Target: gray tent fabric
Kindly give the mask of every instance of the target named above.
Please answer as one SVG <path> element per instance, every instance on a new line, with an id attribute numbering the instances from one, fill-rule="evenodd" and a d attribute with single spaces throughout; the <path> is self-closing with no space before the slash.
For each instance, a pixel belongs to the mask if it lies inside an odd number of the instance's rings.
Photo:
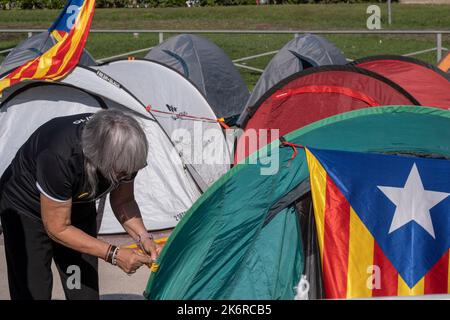
<path id="1" fill-rule="evenodd" d="M 247 102 L 244 110 L 237 121 L 238 126 L 243 126 L 248 120 L 248 109 L 254 106 L 257 102 L 269 89 L 282 80 L 293 74 L 308 68 L 313 67 L 327 65 L 343 65 L 348 62 L 342 53 L 334 44 L 319 36 L 311 34 L 305 34 L 290 41 L 275 55 L 267 66 L 254 88 Z"/>
<path id="2" fill-rule="evenodd" d="M 48 31 L 35 35 L 19 43 L 8 55 L 4 60 L 0 67 L 0 77 L 2 77 L 28 61 L 37 57 L 52 47 L 56 43 L 54 38 L 53 38 Z M 97 64 L 95 60 L 85 49 L 79 61 L 79 65 L 88 66 L 93 66 Z"/>
<path id="3" fill-rule="evenodd" d="M 161 44 L 151 49 L 145 58 L 159 62 L 172 68 L 178 71 L 194 83 L 205 96 L 209 103 L 212 107 L 217 117 L 222 117 L 227 119 L 238 116 L 242 111 L 249 96 L 248 88 L 231 60 L 217 45 L 206 39 L 195 35 L 186 34 L 182 34 L 170 38 Z"/>

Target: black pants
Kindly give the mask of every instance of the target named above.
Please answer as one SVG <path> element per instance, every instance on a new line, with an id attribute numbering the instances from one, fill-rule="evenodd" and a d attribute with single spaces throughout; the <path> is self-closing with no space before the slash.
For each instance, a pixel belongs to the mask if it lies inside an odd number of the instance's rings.
<path id="1" fill-rule="evenodd" d="M 98 277 L 98 258 L 78 252 L 57 243 L 50 239 L 45 230 L 42 222 L 19 213 L 12 209 L 5 209 L 0 213 L 3 230 L 8 273 L 8 280 L 11 299 L 27 300 L 32 299 L 51 299 L 53 280 L 51 266 L 52 258 L 57 267 L 67 299 L 99 300 Z M 95 237 L 97 233 L 95 205 L 91 204 L 77 204 L 72 206 L 72 225 Z"/>

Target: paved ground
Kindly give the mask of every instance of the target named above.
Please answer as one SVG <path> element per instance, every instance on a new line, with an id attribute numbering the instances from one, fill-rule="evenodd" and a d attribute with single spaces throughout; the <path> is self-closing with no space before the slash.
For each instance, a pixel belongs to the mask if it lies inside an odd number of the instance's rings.
<path id="1" fill-rule="evenodd" d="M 100 288 L 101 299 L 114 300 L 130 300 L 143 299 L 143 292 L 146 286 L 149 275 L 149 269 L 144 267 L 140 268 L 134 275 L 128 276 L 117 267 L 111 265 L 100 259 L 99 264 Z M 3 237 L 4 236 L 0 235 L 0 300 L 10 299 L 9 295 L 6 268 L 6 264 L 4 252 Z M 53 264 L 54 276 L 54 284 L 52 296 L 53 299 L 65 299 L 60 279 Z M 116 235 L 112 236 L 101 236 L 100 238 L 117 245 L 123 245 L 132 243 L 132 239 L 125 235 Z M 429 296 L 405 297 L 392 297 L 383 299 L 439 299 L 450 300 L 450 295 L 431 295 Z M 171 232 L 166 230 L 153 233 L 155 238 L 167 237 Z"/>
<path id="2" fill-rule="evenodd" d="M 143 299 L 142 294 L 146 286 L 150 272 L 148 268 L 142 266 L 133 276 L 128 276 L 120 269 L 101 260 L 99 262 L 99 279 L 101 299 Z M 10 299 L 8 287 L 6 264 L 4 251 L 3 236 L 0 234 L 0 300 Z M 65 299 L 60 279 L 53 264 L 54 276 L 54 284 L 52 296 L 53 299 Z M 113 236 L 102 236 L 101 238 L 111 243 L 118 245 L 132 244 L 133 240 L 126 235 L 115 235 Z M 169 235 L 170 231 L 153 232 L 155 238 L 161 238 Z"/>

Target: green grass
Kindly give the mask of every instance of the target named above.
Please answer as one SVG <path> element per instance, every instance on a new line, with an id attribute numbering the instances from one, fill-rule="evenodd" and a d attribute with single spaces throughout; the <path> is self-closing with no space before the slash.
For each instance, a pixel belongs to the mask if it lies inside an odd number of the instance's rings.
<path id="1" fill-rule="evenodd" d="M 330 5 L 300 5 L 176 8 L 128 9 L 96 9 L 92 28 L 97 29 L 196 29 L 200 30 L 223 29 L 272 30 L 323 30 L 327 29 L 344 30 L 366 29 L 366 9 L 369 4 L 332 4 Z M 421 35 L 396 36 L 390 35 L 326 35 L 326 37 L 337 45 L 347 57 L 353 59 L 370 55 L 387 53 L 402 54 L 435 47 L 435 40 L 433 36 Z M 382 4 L 382 29 L 413 29 L 418 30 L 433 29 L 448 30 L 450 26 L 450 6 L 440 5 L 405 5 L 393 4 L 393 23 L 390 27 L 386 22 L 387 18 L 386 6 Z M 233 59 L 279 49 L 288 41 L 292 39 L 293 35 L 266 35 L 204 34 L 218 45 Z M 140 34 L 137 38 L 130 34 L 94 34 L 90 36 L 86 47 L 95 58 L 99 59 L 152 46 L 158 43 L 157 34 Z M 48 28 L 58 14 L 58 10 L 14 10 L 0 12 L 0 28 Z M 0 34 L 0 51 L 14 46 L 27 35 Z M 239 69 L 251 89 L 259 77 L 258 73 Z M 272 57 L 269 56 L 246 62 L 251 66 L 263 69 Z M 436 53 L 427 53 L 417 57 L 431 63 L 436 63 Z M 450 47 L 450 37 L 443 36 L 444 46 Z M 166 33 L 165 38 L 171 36 Z M 0 54 L 0 61 L 4 58 Z"/>
<path id="2" fill-rule="evenodd" d="M 155 29 L 159 28 L 168 29 L 307 29 L 365 29 L 367 15 L 366 10 L 368 4 L 328 4 L 326 5 L 289 5 L 267 6 L 243 6 L 221 7 L 128 9 L 97 9 L 93 22 L 93 28 L 132 28 Z M 450 7 L 443 5 L 405 5 L 393 4 L 393 24 L 390 28 L 399 29 L 449 28 Z M 17 28 L 46 27 L 50 25 L 58 14 L 58 10 L 14 10 L 10 11 L 0 11 L 0 28 Z M 387 17 L 386 6 L 381 4 L 383 18 Z"/>

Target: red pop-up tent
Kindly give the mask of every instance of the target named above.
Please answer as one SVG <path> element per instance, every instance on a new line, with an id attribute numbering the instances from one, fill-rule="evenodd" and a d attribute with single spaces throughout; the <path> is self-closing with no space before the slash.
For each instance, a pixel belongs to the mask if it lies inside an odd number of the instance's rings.
<path id="1" fill-rule="evenodd" d="M 431 106 L 446 109 L 450 109 L 450 76 L 431 64 L 415 59 L 408 57 L 388 55 L 377 56 L 369 57 L 357 60 L 351 63 L 354 66 L 375 72 L 391 80 L 403 88 L 409 93 L 423 106 Z"/>
<path id="2" fill-rule="evenodd" d="M 371 71 L 352 66 L 324 66 L 309 69 L 299 72 L 281 81 L 270 89 L 252 106 L 248 107 L 249 117 L 247 122 L 242 125 L 245 131 L 238 141 L 235 156 L 235 163 L 239 162 L 265 144 L 277 138 L 270 136 L 270 130 L 266 141 L 260 141 L 259 129 L 279 129 L 279 135 L 281 136 L 318 120 L 348 111 L 370 107 L 385 105 L 419 105 L 418 101 L 401 87 L 388 79 Z M 258 143 L 254 144 L 256 135 Z"/>

